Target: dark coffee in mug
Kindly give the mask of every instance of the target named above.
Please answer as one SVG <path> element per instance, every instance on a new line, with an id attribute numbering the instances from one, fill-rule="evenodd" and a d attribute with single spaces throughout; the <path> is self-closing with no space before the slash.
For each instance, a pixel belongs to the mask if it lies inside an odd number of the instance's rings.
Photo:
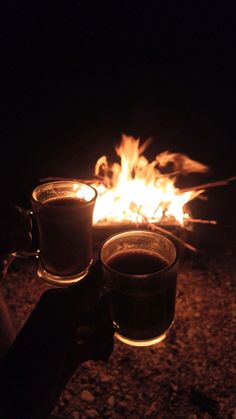
<path id="1" fill-rule="evenodd" d="M 95 189 L 88 185 L 74 181 L 59 181 L 40 185 L 32 192 L 32 206 L 34 215 L 36 219 L 39 235 L 40 250 L 39 254 L 40 264 L 39 262 L 38 275 L 50 282 L 60 285 L 64 285 L 76 282 L 85 276 L 92 261 L 93 256 L 92 251 L 92 219 L 94 206 L 97 194 Z"/>
<path id="2" fill-rule="evenodd" d="M 108 266 L 117 271 L 127 275 L 122 287 L 121 282 L 117 284 L 113 280 L 112 299 L 112 307 L 113 317 L 119 326 L 119 333 L 134 340 L 147 340 L 160 335 L 166 331 L 171 325 L 173 321 L 175 309 L 176 281 L 176 275 L 174 274 L 166 280 L 161 278 L 161 271 L 168 266 L 168 263 L 156 255 L 149 252 L 141 251 L 136 251 L 119 253 L 111 257 L 107 262 Z M 152 282 L 155 282 L 155 272 L 157 277 L 156 280 L 159 282 L 159 286 L 150 285 L 150 289 L 140 289 L 139 277 L 132 281 L 132 290 L 129 286 L 129 279 L 128 275 L 138 275 L 153 274 Z"/>
<path id="3" fill-rule="evenodd" d="M 90 237 L 91 231 L 90 227 L 92 214 L 92 207 L 88 211 L 86 201 L 78 198 L 67 197 L 65 198 L 54 198 L 44 202 L 41 211 L 37 215 L 39 222 L 40 252 L 41 263 L 46 270 L 51 273 L 57 275 L 73 275 L 85 269 L 88 265 L 92 257 L 92 249 Z M 85 245 L 89 239 L 90 246 Z"/>

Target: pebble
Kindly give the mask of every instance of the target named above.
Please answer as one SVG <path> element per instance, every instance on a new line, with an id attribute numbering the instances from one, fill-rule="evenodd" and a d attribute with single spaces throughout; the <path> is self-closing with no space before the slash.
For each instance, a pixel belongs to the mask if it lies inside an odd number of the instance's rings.
<path id="1" fill-rule="evenodd" d="M 157 411 L 157 402 L 153 402 L 146 411 L 145 413 L 147 417 L 153 416 L 154 418 L 154 415 Z"/>
<path id="2" fill-rule="evenodd" d="M 86 417 L 89 418 L 95 418 L 99 416 L 98 412 L 96 411 L 98 410 L 92 409 L 88 410 L 86 413 Z"/>
<path id="3" fill-rule="evenodd" d="M 173 383 L 172 385 L 171 383 L 171 387 L 174 392 L 177 392 L 178 390 L 178 386 L 177 385 Z"/>
<path id="4" fill-rule="evenodd" d="M 112 395 L 107 399 L 107 403 L 111 406 L 115 405 L 114 404 L 114 402 L 115 400 L 113 395 Z"/>
<path id="5" fill-rule="evenodd" d="M 70 401 L 72 397 L 72 396 L 73 395 L 68 392 L 64 392 L 63 397 L 66 401 Z"/>
<path id="6" fill-rule="evenodd" d="M 100 377 L 100 381 L 103 382 L 109 382 L 111 380 L 110 376 L 109 376 L 105 374 L 101 374 Z"/>
<path id="7" fill-rule="evenodd" d="M 122 401 L 119 403 L 119 407 L 124 408 L 126 408 L 128 405 L 126 401 Z"/>
<path id="8" fill-rule="evenodd" d="M 87 390 L 83 390 L 80 395 L 80 397 L 81 399 L 86 401 L 89 402 L 93 402 L 94 398 L 94 396 L 88 391 Z"/>

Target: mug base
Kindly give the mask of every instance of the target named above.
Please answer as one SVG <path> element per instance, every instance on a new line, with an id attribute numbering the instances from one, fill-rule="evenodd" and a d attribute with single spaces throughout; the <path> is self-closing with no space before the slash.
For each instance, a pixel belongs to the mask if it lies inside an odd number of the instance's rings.
<path id="1" fill-rule="evenodd" d="M 131 346 L 142 347 L 146 347 L 155 345 L 165 340 L 173 324 L 173 321 L 172 323 L 167 330 L 162 333 L 162 334 L 152 338 L 144 340 L 137 340 L 131 339 L 126 336 L 121 335 L 121 334 L 116 331 L 115 333 L 115 337 L 122 342 L 126 344 Z"/>
<path id="2" fill-rule="evenodd" d="M 39 263 L 38 269 L 37 272 L 38 277 L 46 282 L 51 285 L 58 287 L 64 287 L 69 286 L 75 284 L 84 278 L 88 273 L 93 260 L 92 260 L 87 268 L 83 271 L 77 274 L 69 276 L 61 276 L 52 274 L 45 270 L 43 266 Z"/>

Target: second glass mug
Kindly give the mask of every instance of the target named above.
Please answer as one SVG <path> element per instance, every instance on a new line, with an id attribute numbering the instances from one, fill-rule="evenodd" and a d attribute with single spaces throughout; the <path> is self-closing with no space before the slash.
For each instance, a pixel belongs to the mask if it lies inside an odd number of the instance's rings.
<path id="1" fill-rule="evenodd" d="M 86 276 L 93 261 L 92 234 L 92 223 L 93 211 L 97 195 L 97 191 L 91 186 L 82 182 L 71 180 L 51 182 L 42 184 L 33 189 L 31 197 L 32 211 L 27 212 L 35 218 L 38 230 L 39 238 L 39 245 L 40 249 L 36 252 L 28 253 L 27 252 L 17 253 L 13 256 L 25 257 L 34 255 L 38 257 L 39 261 L 37 275 L 52 285 L 61 286 L 65 286 L 76 283 Z"/>
<path id="2" fill-rule="evenodd" d="M 115 336 L 121 341 L 132 346 L 150 346 L 158 343 L 165 339 L 174 321 L 175 311 L 176 292 L 178 257 L 176 248 L 173 242 L 164 235 L 159 233 L 146 230 L 130 230 L 112 236 L 105 240 L 100 249 L 100 260 L 102 265 L 105 282 L 110 292 L 110 305 L 112 318 L 116 329 Z"/>

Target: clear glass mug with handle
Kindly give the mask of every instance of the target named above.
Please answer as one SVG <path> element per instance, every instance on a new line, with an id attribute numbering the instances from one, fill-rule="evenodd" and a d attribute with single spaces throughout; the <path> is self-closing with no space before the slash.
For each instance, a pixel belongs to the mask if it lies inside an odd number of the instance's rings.
<path id="1" fill-rule="evenodd" d="M 50 284 L 58 286 L 65 286 L 76 283 L 85 277 L 93 260 L 92 237 L 92 220 L 94 207 L 97 195 L 97 191 L 91 186 L 85 183 L 74 180 L 65 180 L 43 183 L 32 190 L 31 198 L 32 210 L 27 210 L 27 216 L 35 219 L 38 231 L 39 239 L 39 249 L 34 252 L 13 252 L 8 258 L 8 265 L 17 257 L 37 257 L 39 262 L 37 272 L 39 277 L 43 279 Z"/>
<path id="2" fill-rule="evenodd" d="M 100 249 L 100 258 L 105 282 L 110 293 L 110 303 L 111 313 L 116 330 L 115 336 L 121 341 L 132 346 L 150 346 L 158 343 L 165 339 L 174 321 L 176 295 L 178 256 L 176 247 L 172 241 L 163 234 L 146 230 L 131 230 L 113 235 L 104 241 Z"/>

